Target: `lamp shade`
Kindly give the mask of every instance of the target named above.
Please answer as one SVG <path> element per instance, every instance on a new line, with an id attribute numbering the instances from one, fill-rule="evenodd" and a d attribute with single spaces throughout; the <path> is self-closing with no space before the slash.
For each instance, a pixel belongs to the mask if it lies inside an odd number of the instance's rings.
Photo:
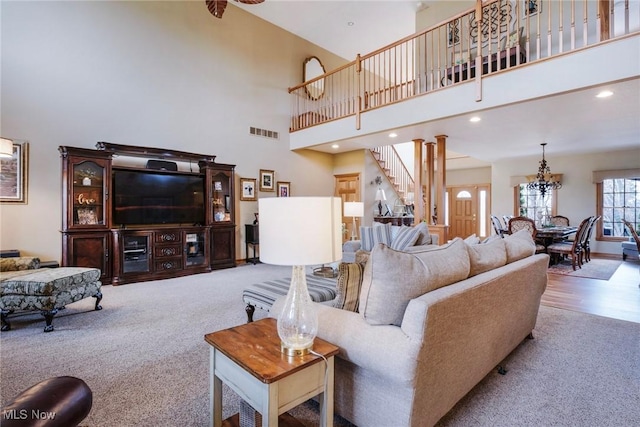
<path id="1" fill-rule="evenodd" d="M 333 197 L 276 197 L 259 199 L 260 227 L 259 231 L 260 247 L 260 259 L 263 263 L 279 265 L 306 265 L 331 263 L 342 258 L 341 215 L 341 199 Z"/>
<path id="2" fill-rule="evenodd" d="M 347 217 L 364 217 L 364 203 L 360 202 L 344 202 L 344 209 L 343 214 Z"/>
<path id="3" fill-rule="evenodd" d="M 9 158 L 13 156 L 13 141 L 5 138 L 0 138 L 0 158 Z"/>
<path id="4" fill-rule="evenodd" d="M 378 189 L 375 196 L 375 200 L 378 201 L 386 201 L 386 198 L 385 193 L 383 189 Z"/>

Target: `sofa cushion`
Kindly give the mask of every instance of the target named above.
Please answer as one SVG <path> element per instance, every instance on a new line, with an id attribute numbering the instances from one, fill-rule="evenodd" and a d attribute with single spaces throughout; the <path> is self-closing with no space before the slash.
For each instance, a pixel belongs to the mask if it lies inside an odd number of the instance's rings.
<path id="1" fill-rule="evenodd" d="M 485 244 L 475 244 L 466 246 L 469 255 L 470 263 L 470 270 L 469 277 L 506 265 L 507 255 L 505 242 L 501 239 L 497 239 Z"/>
<path id="2" fill-rule="evenodd" d="M 536 250 L 536 245 L 529 231 L 524 229 L 507 236 L 503 239 L 506 246 L 507 260 L 507 264 L 508 264 L 535 254 Z"/>
<path id="3" fill-rule="evenodd" d="M 23 270 L 38 269 L 40 266 L 40 259 L 36 257 L 10 257 L 8 258 L 0 258 L 0 271 L 4 272 L 11 271 L 18 271 Z"/>
<path id="4" fill-rule="evenodd" d="M 433 244 L 433 240 L 429 232 L 426 222 L 421 221 L 417 225 L 413 226 L 420 231 L 419 237 L 415 243 L 416 246 L 428 245 Z"/>
<path id="5" fill-rule="evenodd" d="M 334 301 L 333 307 L 356 312 L 358 311 L 359 299 L 363 276 L 364 268 L 364 264 L 358 263 L 340 263 L 338 267 L 338 275 L 336 287 L 336 297 Z"/>
<path id="6" fill-rule="evenodd" d="M 411 299 L 433 290 L 467 278 L 470 270 L 470 262 L 465 243 L 461 239 L 457 238 L 447 245 L 427 247 L 424 251 L 408 253 L 394 250 L 384 245 L 376 245 L 372 251 L 365 267 L 359 305 L 359 312 L 370 325 L 401 325 L 405 309 Z"/>
<path id="7" fill-rule="evenodd" d="M 420 236 L 420 230 L 414 227 L 402 226 L 398 228 L 397 226 L 398 230 L 390 245 L 392 249 L 400 250 L 404 250 L 408 247 L 414 245 Z"/>
<path id="8" fill-rule="evenodd" d="M 469 245 L 475 245 L 480 243 L 480 240 L 475 233 L 471 235 L 464 239 L 464 242 Z"/>
<path id="9" fill-rule="evenodd" d="M 373 227 L 360 226 L 361 244 L 361 249 L 365 251 L 371 251 L 376 244 L 381 243 L 387 245 L 391 245 L 391 224 L 387 223 L 387 224 L 376 223 Z"/>

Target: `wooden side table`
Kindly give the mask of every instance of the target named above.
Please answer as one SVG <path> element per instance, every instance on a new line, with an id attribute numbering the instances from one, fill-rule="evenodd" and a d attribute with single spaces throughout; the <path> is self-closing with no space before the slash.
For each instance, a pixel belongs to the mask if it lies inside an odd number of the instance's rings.
<path id="1" fill-rule="evenodd" d="M 280 339 L 277 333 L 276 320 L 272 318 L 265 319 L 205 335 L 205 341 L 210 344 L 210 392 L 211 426 L 222 427 L 222 381 L 233 389 L 244 400 L 262 414 L 263 426 L 277 427 L 279 415 L 317 395 L 320 403 L 320 426 L 331 427 L 333 423 L 334 357 L 340 348 L 319 338 L 315 338 L 313 350 L 326 358 L 326 364 L 322 358 L 312 354 L 300 357 L 288 357 L 280 352 Z"/>

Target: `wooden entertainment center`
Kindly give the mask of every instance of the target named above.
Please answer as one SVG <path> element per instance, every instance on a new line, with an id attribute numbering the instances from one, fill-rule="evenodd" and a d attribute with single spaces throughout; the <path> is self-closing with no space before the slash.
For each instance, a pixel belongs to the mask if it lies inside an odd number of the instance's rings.
<path id="1" fill-rule="evenodd" d="M 62 265 L 100 268 L 102 283 L 115 285 L 195 274 L 235 266 L 235 218 L 234 165 L 216 163 L 214 155 L 204 155 L 179 151 L 97 142 L 95 150 L 63 146 L 59 147 L 62 164 Z M 114 158 L 127 157 L 143 162 L 147 158 L 147 164 L 114 165 Z M 189 171 L 178 171 L 178 162 L 188 165 Z"/>

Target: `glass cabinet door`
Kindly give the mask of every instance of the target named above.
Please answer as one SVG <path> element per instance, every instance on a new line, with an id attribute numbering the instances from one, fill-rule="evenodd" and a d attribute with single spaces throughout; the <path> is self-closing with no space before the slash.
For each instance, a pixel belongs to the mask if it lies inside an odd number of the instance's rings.
<path id="1" fill-rule="evenodd" d="M 73 164 L 72 191 L 72 202 L 73 226 L 102 226 L 106 225 L 105 198 L 105 191 L 104 182 L 105 168 L 94 161 L 83 161 Z"/>
<path id="2" fill-rule="evenodd" d="M 231 176 L 223 171 L 213 173 L 211 177 L 213 194 L 211 201 L 212 205 L 213 223 L 229 222 L 233 222 L 233 198 L 231 193 L 232 189 Z"/>
<path id="3" fill-rule="evenodd" d="M 185 264 L 187 267 L 196 266 L 201 266 L 206 264 L 207 260 L 205 252 L 206 248 L 206 244 L 204 232 L 187 231 L 189 232 L 185 232 L 185 249 L 186 259 Z"/>

